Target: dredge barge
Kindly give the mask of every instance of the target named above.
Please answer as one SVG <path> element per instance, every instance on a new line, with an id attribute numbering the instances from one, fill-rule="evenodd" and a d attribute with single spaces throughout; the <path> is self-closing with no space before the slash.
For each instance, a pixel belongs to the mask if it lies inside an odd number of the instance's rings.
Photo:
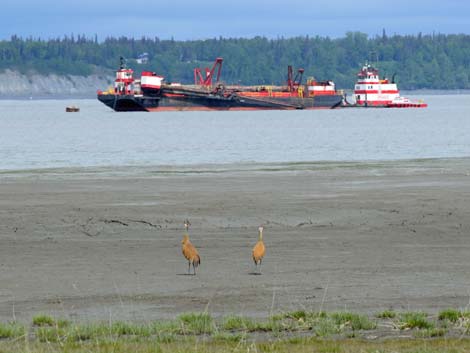
<path id="1" fill-rule="evenodd" d="M 283 86 L 274 86 L 262 85 L 254 86 L 224 85 L 220 81 L 223 58 L 217 58 L 211 70 L 207 68 L 203 70 L 198 68 L 194 69 L 194 84 L 164 83 L 164 77 L 152 72 L 142 72 L 140 79 L 134 79 L 134 71 L 126 67 L 122 57 L 121 64 L 116 76 L 114 87 L 107 91 L 98 91 L 97 99 L 115 111 L 155 111 L 210 110 L 281 110 L 332 108 L 341 106 L 345 100 L 342 92 L 335 89 L 335 84 L 331 81 L 317 81 L 312 78 L 308 79 L 306 83 L 302 84 L 303 69 L 299 69 L 294 78 L 292 66 L 288 67 L 287 83 Z M 215 84 L 211 83 L 215 77 Z"/>

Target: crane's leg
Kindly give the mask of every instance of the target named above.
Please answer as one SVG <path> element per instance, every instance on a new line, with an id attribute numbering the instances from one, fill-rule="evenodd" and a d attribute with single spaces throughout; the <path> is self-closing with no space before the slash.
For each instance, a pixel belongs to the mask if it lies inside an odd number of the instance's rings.
<path id="1" fill-rule="evenodd" d="M 192 263 L 193 266 L 193 270 L 195 276 L 196 274 L 196 268 L 194 264 L 194 261 L 193 264 Z"/>
<path id="2" fill-rule="evenodd" d="M 261 269 L 262 259 L 260 259 L 259 264 L 259 274 L 261 274 Z"/>
<path id="3" fill-rule="evenodd" d="M 188 275 L 190 275 L 191 262 L 189 260 L 188 263 Z"/>

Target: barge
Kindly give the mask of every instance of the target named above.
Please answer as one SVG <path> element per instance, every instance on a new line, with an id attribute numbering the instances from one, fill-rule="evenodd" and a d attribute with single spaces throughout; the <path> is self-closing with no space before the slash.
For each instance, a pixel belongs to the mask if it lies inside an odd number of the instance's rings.
<path id="1" fill-rule="evenodd" d="M 164 77 L 154 72 L 143 71 L 139 79 L 134 78 L 134 71 L 126 66 L 123 57 L 116 75 L 114 86 L 107 91 L 97 91 L 97 99 L 115 111 L 145 111 L 149 112 L 160 111 L 225 110 L 282 110 L 334 108 L 344 105 L 344 95 L 342 91 L 337 91 L 333 81 L 317 81 L 312 78 L 307 79 L 306 83 L 302 84 L 303 69 L 298 69 L 294 78 L 292 66 L 288 66 L 287 81 L 285 85 L 281 86 L 255 85 L 256 86 L 224 85 L 220 80 L 223 58 L 217 58 L 212 68 L 203 70 L 198 68 L 194 69 L 194 84 L 166 83 Z"/>

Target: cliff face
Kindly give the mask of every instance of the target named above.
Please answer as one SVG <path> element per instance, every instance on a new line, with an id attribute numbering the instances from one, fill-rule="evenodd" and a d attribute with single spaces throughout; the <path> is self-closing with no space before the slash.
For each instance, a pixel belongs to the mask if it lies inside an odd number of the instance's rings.
<path id="1" fill-rule="evenodd" d="M 94 97 L 97 90 L 106 90 L 112 83 L 115 78 L 108 76 L 91 75 L 86 77 L 69 75 L 65 76 L 54 75 L 42 75 L 36 74 L 26 75 L 9 70 L 0 73 L 0 97 L 6 98 L 10 97 L 14 98 L 29 97 L 46 98 L 77 97 Z"/>

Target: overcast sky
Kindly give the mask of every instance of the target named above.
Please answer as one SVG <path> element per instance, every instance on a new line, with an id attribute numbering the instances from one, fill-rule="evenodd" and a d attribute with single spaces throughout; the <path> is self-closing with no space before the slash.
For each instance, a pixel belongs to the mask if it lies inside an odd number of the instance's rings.
<path id="1" fill-rule="evenodd" d="M 101 41 L 108 36 L 118 36 L 174 38 L 179 40 L 221 37 L 252 37 L 258 35 L 274 38 L 279 36 L 290 37 L 299 35 L 341 37 L 348 31 L 360 31 L 373 36 L 381 33 L 384 28 L 389 35 L 395 34 L 462 33 L 470 34 L 470 0 L 391 0 L 361 1 L 339 0 L 322 1 L 314 0 L 150 0 L 144 1 L 136 0 L 0 0 L 0 39 L 8 39 L 14 34 L 21 36 L 47 39 L 73 34 L 83 34 L 92 37 L 96 34 Z"/>

